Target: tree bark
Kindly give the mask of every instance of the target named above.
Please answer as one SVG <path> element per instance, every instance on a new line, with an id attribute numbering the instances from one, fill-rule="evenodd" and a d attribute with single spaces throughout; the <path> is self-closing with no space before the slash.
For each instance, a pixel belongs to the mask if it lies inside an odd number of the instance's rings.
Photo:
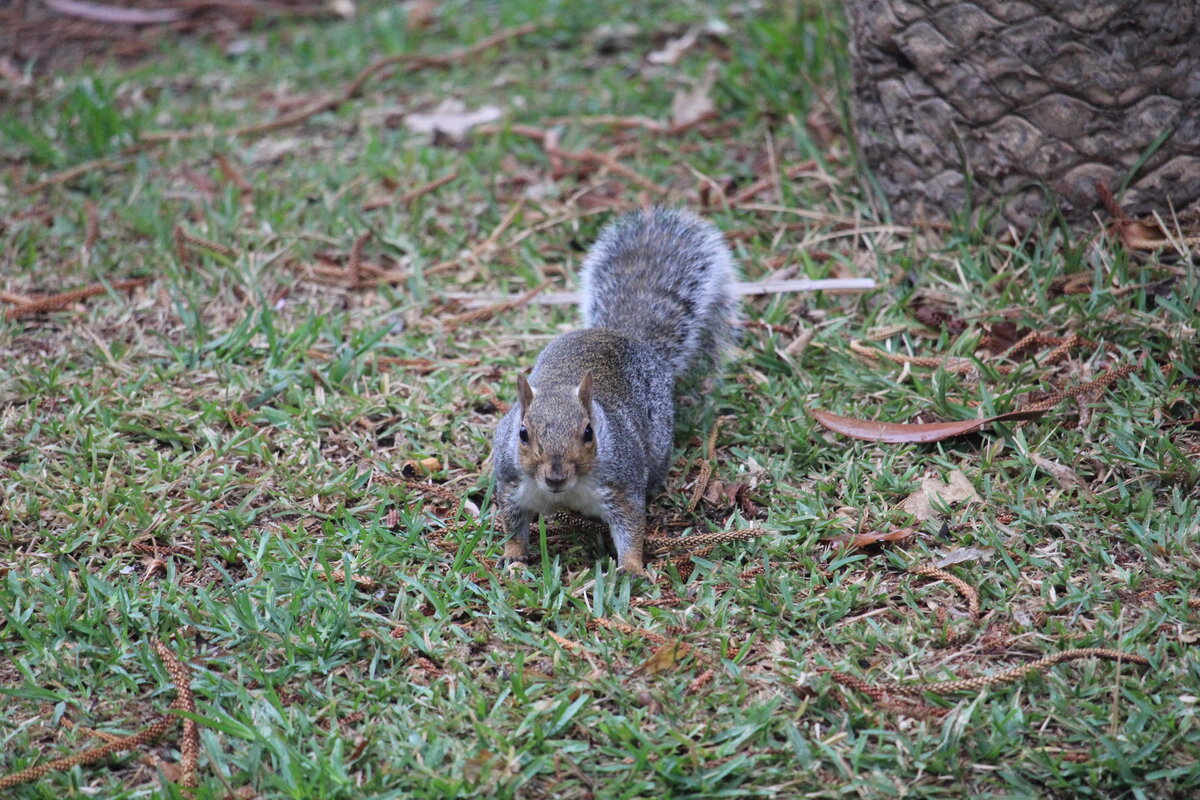
<path id="1" fill-rule="evenodd" d="M 853 107 L 859 147 L 898 221 L 943 220 L 967 208 L 995 211 L 993 227 L 1011 224 L 1023 231 L 1056 208 L 1071 225 L 1087 224 L 1100 208 L 1096 182 L 1115 192 L 1133 174 L 1122 203 L 1132 214 L 1179 211 L 1200 201 L 1200 4 L 1193 0 L 1012 0 L 847 0 L 854 82 Z M 1142 166 L 1136 165 L 1162 139 Z"/>

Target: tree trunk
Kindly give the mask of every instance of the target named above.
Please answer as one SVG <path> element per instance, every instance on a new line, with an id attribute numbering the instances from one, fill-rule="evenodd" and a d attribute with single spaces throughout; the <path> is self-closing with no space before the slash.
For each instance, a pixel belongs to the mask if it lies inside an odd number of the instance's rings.
<path id="1" fill-rule="evenodd" d="M 1022 231 L 1056 207 L 1072 225 L 1088 223 L 1099 208 L 1097 181 L 1115 193 L 1131 172 L 1133 177 L 1121 202 L 1130 213 L 1181 211 L 1200 200 L 1200 9 L 1197 0 L 1042 0 L 847 0 L 854 82 L 854 116 L 860 147 L 898 221 L 944 219 L 968 207 L 991 210 Z M 1162 139 L 1142 166 L 1136 165 Z"/>

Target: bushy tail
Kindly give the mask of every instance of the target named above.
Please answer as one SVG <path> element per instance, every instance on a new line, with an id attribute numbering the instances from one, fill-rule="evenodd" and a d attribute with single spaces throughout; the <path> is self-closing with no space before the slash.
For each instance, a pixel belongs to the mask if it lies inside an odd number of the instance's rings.
<path id="1" fill-rule="evenodd" d="M 713 225 L 685 211 L 656 208 L 627 213 L 605 226 L 585 259 L 581 274 L 585 326 L 609 328 L 653 345 L 671 364 L 676 377 L 685 373 L 703 356 L 715 356 L 732 339 L 738 323 L 737 304 L 732 285 L 736 277 L 732 256 L 720 231 Z"/>

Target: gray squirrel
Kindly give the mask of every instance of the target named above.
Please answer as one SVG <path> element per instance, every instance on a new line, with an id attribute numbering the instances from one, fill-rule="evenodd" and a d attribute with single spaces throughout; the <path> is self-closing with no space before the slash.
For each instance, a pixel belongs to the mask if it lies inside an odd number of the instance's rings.
<path id="1" fill-rule="evenodd" d="M 729 249 L 717 227 L 683 211 L 655 208 L 627 213 L 606 226 L 584 260 L 581 276 L 585 328 L 557 336 L 540 354 L 528 379 L 518 374 L 518 401 L 496 426 L 492 457 L 500 519 L 509 536 L 502 563 L 512 566 L 527 561 L 531 526 L 535 516 L 570 510 L 605 522 L 617 551 L 619 571 L 644 577 L 643 554 L 647 499 L 664 487 L 673 440 L 675 380 L 702 362 L 711 366 L 738 329 L 738 310 L 733 288 L 736 272 Z"/>

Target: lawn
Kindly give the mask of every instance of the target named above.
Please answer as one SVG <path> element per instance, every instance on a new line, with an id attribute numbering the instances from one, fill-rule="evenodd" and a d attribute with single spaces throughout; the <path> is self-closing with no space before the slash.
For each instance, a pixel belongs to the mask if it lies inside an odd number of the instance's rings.
<path id="1" fill-rule="evenodd" d="M 982 208 L 946 224 L 893 225 L 846 133 L 848 76 L 844 26 L 836 3 L 588 3 L 444 1 L 436 4 L 361 3 L 353 19 L 291 20 L 169 42 L 147 60 L 60 72 L 7 70 L 0 82 L 0 777 L 86 750 L 174 715 L 154 742 L 0 791 L 7 798 L 190 796 L 199 798 L 1188 797 L 1200 791 L 1200 577 L 1200 401 L 1195 371 L 1200 283 L 1192 256 L 1132 249 L 1100 228 L 1070 232 L 1050 221 L 1024 236 L 997 235 Z M 695 209 L 725 230 L 746 279 L 874 278 L 874 291 L 770 294 L 746 299 L 741 342 L 719 373 L 681 385 L 673 472 L 651 515 L 660 551 L 648 583 L 621 578 L 591 524 L 563 518 L 540 525 L 529 570 L 501 573 L 490 502 L 490 433 L 544 342 L 579 323 L 572 307 L 545 301 L 572 289 L 584 250 L 614 213 L 652 203 Z M 811 410 L 895 423 L 964 420 L 1017 410 L 1124 368 L 1120 376 L 1028 420 L 998 421 L 941 442 L 887 444 L 851 439 L 821 427 Z M 1076 648 L 1105 648 L 1120 657 L 1033 663 Z M 184 720 L 197 722 L 199 766 L 192 770 Z M 172 652 L 188 669 L 186 680 L 168 670 Z"/>

